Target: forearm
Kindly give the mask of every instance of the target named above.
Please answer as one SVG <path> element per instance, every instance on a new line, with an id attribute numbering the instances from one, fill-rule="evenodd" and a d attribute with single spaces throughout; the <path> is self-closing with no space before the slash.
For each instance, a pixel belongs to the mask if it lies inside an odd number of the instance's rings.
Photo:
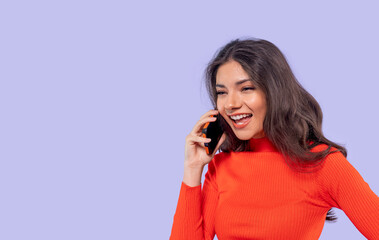
<path id="1" fill-rule="evenodd" d="M 191 171 L 187 171 L 185 176 L 189 176 L 189 182 L 185 183 L 183 179 L 180 191 L 177 207 L 175 212 L 173 224 L 171 232 L 170 240 L 203 240 L 204 235 L 202 225 L 202 213 L 201 204 L 202 200 L 201 191 L 201 185 L 195 186 L 194 187 L 190 186 L 192 181 L 190 178 L 196 174 Z"/>
<path id="2" fill-rule="evenodd" d="M 203 167 L 189 167 L 185 165 L 184 172 L 183 182 L 182 182 L 176 211 L 174 217 L 173 225 L 171 233 L 170 240 L 209 240 L 213 239 L 215 234 L 214 227 L 214 216 L 218 195 L 217 191 L 209 185 L 209 181 L 207 181 L 207 174 L 205 177 L 205 188 L 203 193 L 202 191 L 201 180 Z M 201 207 L 208 208 L 207 215 L 203 216 Z"/>

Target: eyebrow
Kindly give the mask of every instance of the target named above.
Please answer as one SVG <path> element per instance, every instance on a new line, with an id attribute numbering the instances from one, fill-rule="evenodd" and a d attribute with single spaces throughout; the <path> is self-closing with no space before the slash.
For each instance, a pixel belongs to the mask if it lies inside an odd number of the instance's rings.
<path id="1" fill-rule="evenodd" d="M 243 83 L 248 81 L 252 82 L 252 80 L 250 79 L 245 79 L 241 80 L 235 83 L 236 86 L 243 84 Z M 226 88 L 225 85 L 220 84 L 216 84 L 216 87 Z"/>

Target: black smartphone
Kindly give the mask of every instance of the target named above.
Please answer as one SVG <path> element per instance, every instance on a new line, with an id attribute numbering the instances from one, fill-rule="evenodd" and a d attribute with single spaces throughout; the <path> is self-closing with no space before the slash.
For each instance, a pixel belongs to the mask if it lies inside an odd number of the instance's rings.
<path id="1" fill-rule="evenodd" d="M 220 122 L 221 115 L 219 114 L 216 115 L 216 116 L 217 120 L 213 122 L 209 122 L 205 124 L 202 130 L 202 133 L 204 138 L 210 138 L 211 140 L 212 141 L 208 143 L 204 143 L 207 154 L 209 155 L 213 154 L 214 151 L 224 131 L 223 130 L 221 127 Z M 212 115 L 213 118 L 215 115 Z"/>

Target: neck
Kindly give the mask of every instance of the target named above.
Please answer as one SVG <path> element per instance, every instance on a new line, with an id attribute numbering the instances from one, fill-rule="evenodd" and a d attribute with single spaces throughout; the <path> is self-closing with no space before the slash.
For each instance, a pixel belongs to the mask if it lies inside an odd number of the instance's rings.
<path id="1" fill-rule="evenodd" d="M 271 143 L 267 137 L 265 136 L 266 137 L 258 138 L 251 138 L 249 141 L 249 146 L 250 151 L 257 152 L 278 152 L 278 151 L 275 146 Z"/>

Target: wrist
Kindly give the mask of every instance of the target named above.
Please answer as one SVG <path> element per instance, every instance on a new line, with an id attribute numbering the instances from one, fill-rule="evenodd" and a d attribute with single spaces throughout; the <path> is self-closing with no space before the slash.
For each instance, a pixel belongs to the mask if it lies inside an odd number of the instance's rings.
<path id="1" fill-rule="evenodd" d="M 201 179 L 202 175 L 203 167 L 199 168 L 185 168 L 183 178 L 183 182 L 187 185 L 191 187 L 193 187 L 201 185 Z"/>

